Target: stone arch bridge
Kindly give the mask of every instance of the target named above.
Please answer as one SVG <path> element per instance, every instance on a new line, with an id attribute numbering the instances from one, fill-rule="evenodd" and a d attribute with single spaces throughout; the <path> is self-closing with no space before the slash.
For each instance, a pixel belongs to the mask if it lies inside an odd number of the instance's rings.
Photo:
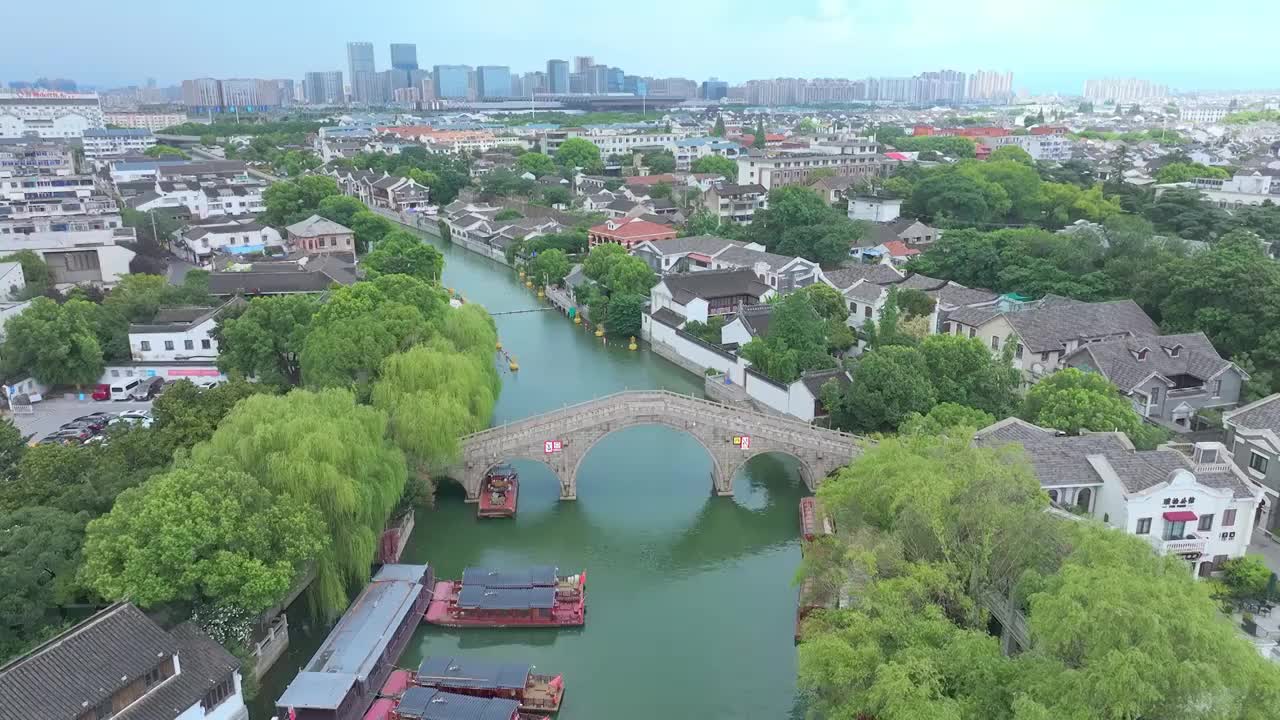
<path id="1" fill-rule="evenodd" d="M 751 458 L 759 453 L 778 452 L 797 458 L 805 484 L 813 491 L 822 479 L 850 461 L 859 451 L 859 437 L 847 433 L 817 427 L 793 418 L 757 412 L 663 390 L 624 391 L 468 435 L 462 438 L 462 459 L 449 475 L 463 484 L 468 502 L 477 502 L 485 474 L 496 464 L 517 459 L 535 460 L 548 466 L 558 476 L 561 500 L 572 500 L 577 498 L 577 477 L 582 460 L 597 442 L 614 431 L 641 425 L 663 425 L 688 433 L 706 449 L 712 460 L 711 487 L 716 495 L 733 495 L 733 475 Z M 545 452 L 550 441 L 560 441 L 559 452 Z M 745 436 L 750 439 L 746 448 L 733 440 Z"/>

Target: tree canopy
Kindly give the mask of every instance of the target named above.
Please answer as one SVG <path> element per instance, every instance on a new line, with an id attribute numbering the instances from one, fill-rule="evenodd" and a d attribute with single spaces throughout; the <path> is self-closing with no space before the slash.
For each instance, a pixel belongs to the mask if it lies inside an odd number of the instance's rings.
<path id="1" fill-rule="evenodd" d="M 740 355 L 752 364 L 753 368 L 779 383 L 788 384 L 799 379 L 805 371 L 834 368 L 838 363 L 828 352 L 828 334 L 831 326 L 815 307 L 815 299 L 822 305 L 823 296 L 817 293 L 798 292 L 785 295 L 773 303 L 768 335 L 756 337 L 741 347 Z"/>
<path id="2" fill-rule="evenodd" d="M 81 300 L 72 300 L 60 305 L 45 297 L 34 298 L 25 311 L 9 319 L 5 325 L 3 361 L 7 373 L 28 371 L 40 382 L 51 385 L 85 385 L 97 382 L 103 371 L 103 352 L 96 334 L 88 318 L 98 310 L 92 303 Z"/>
<path id="3" fill-rule="evenodd" d="M 571 170 L 578 168 L 589 174 L 598 173 L 603 167 L 599 148 L 588 140 L 576 137 L 567 139 L 561 143 L 555 154 L 555 160 L 560 167 Z"/>
<path id="4" fill-rule="evenodd" d="M 410 232 L 397 229 L 386 234 L 362 261 L 368 278 L 373 279 L 383 275 L 398 274 L 410 276 L 429 283 L 439 283 L 444 264 L 443 255 L 436 248 Z"/>
<path id="5" fill-rule="evenodd" d="M 695 173 L 707 173 L 721 176 L 732 182 L 736 182 L 738 171 L 736 161 L 720 155 L 708 155 L 691 162 L 691 171 Z"/>
<path id="6" fill-rule="evenodd" d="M 312 318 L 320 307 L 318 299 L 309 295 L 285 295 L 254 298 L 241 315 L 220 320 L 219 327 L 220 342 L 219 367 L 223 372 L 238 372 L 278 387 L 293 386 L 301 382 L 301 354 Z"/>
<path id="7" fill-rule="evenodd" d="M 811 189 L 800 185 L 789 185 L 769 191 L 767 209 L 756 212 L 752 224 L 732 227 L 734 238 L 763 244 L 770 252 L 789 255 L 797 255 L 826 266 L 833 266 L 848 259 L 849 248 L 862 237 L 865 228 L 828 205 L 818 193 Z"/>
<path id="8" fill-rule="evenodd" d="M 319 175 L 308 175 L 293 179 L 286 180 L 274 183 L 263 192 L 263 201 L 267 210 L 259 217 L 262 222 L 278 227 L 283 227 L 305 219 L 318 210 L 322 201 L 329 197 L 340 195 L 336 180 L 330 177 Z"/>

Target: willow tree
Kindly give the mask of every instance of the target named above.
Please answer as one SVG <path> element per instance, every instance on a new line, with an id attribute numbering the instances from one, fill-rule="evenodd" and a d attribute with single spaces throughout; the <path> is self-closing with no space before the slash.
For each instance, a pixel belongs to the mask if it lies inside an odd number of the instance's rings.
<path id="1" fill-rule="evenodd" d="M 387 415 L 379 409 L 358 405 L 352 393 L 344 390 L 307 391 L 296 390 L 284 396 L 254 396 L 241 401 L 222 423 L 209 441 L 197 445 L 191 453 L 194 461 L 222 463 L 250 474 L 275 495 L 287 495 L 320 510 L 332 543 L 316 557 L 317 577 L 310 591 L 314 609 L 332 615 L 344 609 L 350 593 L 367 580 L 378 538 L 405 489 L 407 470 L 404 454 L 387 439 Z"/>

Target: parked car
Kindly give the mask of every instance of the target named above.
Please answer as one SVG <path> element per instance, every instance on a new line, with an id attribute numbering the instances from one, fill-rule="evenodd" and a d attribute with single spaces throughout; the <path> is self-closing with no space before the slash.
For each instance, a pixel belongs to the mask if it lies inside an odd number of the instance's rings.
<path id="1" fill-rule="evenodd" d="M 114 401 L 122 401 L 131 399 L 132 392 L 140 386 L 142 382 L 143 378 L 135 378 L 135 379 L 124 381 L 120 384 L 113 384 L 110 389 L 111 399 Z"/>
<path id="2" fill-rule="evenodd" d="M 36 445 L 46 445 L 57 444 L 66 445 L 73 444 L 78 446 L 85 438 L 80 431 L 64 430 L 60 430 L 46 436 L 37 442 Z"/>
<path id="3" fill-rule="evenodd" d="M 89 421 L 71 421 L 60 426 L 59 431 L 85 431 L 90 436 L 99 432 L 105 427 L 105 423 L 100 424 L 91 420 Z"/>
<path id="4" fill-rule="evenodd" d="M 129 392 L 130 399 L 137 401 L 153 400 L 163 389 L 165 382 L 164 378 L 158 377 L 153 377 L 145 379 Z"/>
<path id="5" fill-rule="evenodd" d="M 91 394 L 92 401 L 106 401 L 111 399 L 111 388 L 110 384 L 97 384 Z"/>
<path id="6" fill-rule="evenodd" d="M 127 410 L 117 414 L 116 417 L 122 420 L 151 420 L 154 418 L 149 410 Z"/>
<path id="7" fill-rule="evenodd" d="M 69 441 L 73 440 L 78 443 L 86 441 L 96 433 L 87 426 L 72 426 L 64 426 L 48 436 L 62 438 Z"/>
<path id="8" fill-rule="evenodd" d="M 115 417 L 115 413 L 103 412 L 96 412 L 87 415 L 75 418 L 71 423 L 83 423 L 88 425 L 98 431 L 107 426 L 111 419 Z"/>

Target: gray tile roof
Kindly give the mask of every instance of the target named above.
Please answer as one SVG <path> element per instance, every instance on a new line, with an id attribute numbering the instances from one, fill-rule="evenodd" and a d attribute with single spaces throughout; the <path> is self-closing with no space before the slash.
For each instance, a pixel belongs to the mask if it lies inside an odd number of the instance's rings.
<path id="1" fill-rule="evenodd" d="M 673 328 L 677 328 L 684 323 L 686 319 L 668 308 L 661 308 L 650 313 L 651 317 L 656 321 Z"/>
<path id="2" fill-rule="evenodd" d="M 1016 418 L 1008 418 L 978 432 L 974 444 L 987 447 L 997 447 L 1015 443 L 1021 445 L 1041 485 L 1046 488 L 1102 484 L 1103 480 L 1089 460 L 1089 456 L 1102 456 L 1115 472 L 1126 492 L 1137 493 L 1169 480 L 1172 473 L 1178 470 L 1191 472 L 1199 483 L 1208 487 L 1231 489 L 1237 498 L 1254 498 L 1254 493 L 1245 481 L 1231 473 L 1196 473 L 1194 465 L 1188 457 L 1175 450 L 1136 451 L 1123 433 L 1089 433 L 1078 436 L 1065 436 L 1053 430 L 1041 428 Z"/>
<path id="3" fill-rule="evenodd" d="M 164 659 L 178 654 L 179 673 L 130 706 L 121 716 L 130 720 L 170 720 L 200 701 L 210 688 L 225 679 L 240 663 L 229 653 L 190 624 L 181 625 L 169 634 L 130 603 L 117 603 L 0 668 L 0 717 L 28 720 L 73 720 L 160 664 Z"/>
<path id="4" fill-rule="evenodd" d="M 1233 365 L 1221 357 L 1204 334 L 1198 332 L 1190 334 L 1134 337 L 1087 344 L 1064 358 L 1064 363 L 1072 365 L 1072 360 L 1089 359 L 1092 366 L 1123 391 L 1130 392 L 1154 373 L 1169 381 L 1176 375 L 1189 375 L 1204 381 Z M 1145 359 L 1139 360 L 1140 354 L 1145 348 Z"/>
<path id="5" fill-rule="evenodd" d="M 801 377 L 801 381 L 815 398 L 820 398 L 820 390 L 823 385 L 833 379 L 837 381 L 841 387 L 846 387 L 851 384 L 851 380 L 847 372 L 842 369 L 832 369 L 830 370 L 816 371 L 804 373 Z"/>
<path id="6" fill-rule="evenodd" d="M 1089 303 L 1053 296 L 1048 297 L 1017 310 L 1002 310 L 997 306 L 958 309 L 949 316 L 950 320 L 977 328 L 999 316 L 1004 316 L 1017 332 L 1028 349 L 1033 352 L 1059 351 L 1064 349 L 1067 342 L 1124 335 L 1133 336 L 1148 336 L 1158 334 L 1158 327 L 1135 302 L 1129 300 Z"/>
<path id="7" fill-rule="evenodd" d="M 1224 413 L 1224 420 L 1229 421 L 1232 425 L 1251 430 L 1268 430 L 1280 434 L 1280 394 L 1274 394 L 1237 409 Z"/>
<path id="8" fill-rule="evenodd" d="M 854 264 L 829 271 L 824 271 L 823 275 L 835 288 L 843 291 L 861 280 L 877 283 L 897 282 L 904 277 L 900 272 L 887 265 L 879 264 Z"/>
<path id="9" fill-rule="evenodd" d="M 742 267 L 753 267 L 756 263 L 764 262 L 773 270 L 778 270 L 795 260 L 795 256 L 788 256 L 750 249 L 740 245 L 735 244 L 724 249 L 714 256 L 717 261 L 730 263 Z"/>
<path id="10" fill-rule="evenodd" d="M 694 252 L 709 255 L 714 255 L 728 247 L 733 246 L 735 242 L 725 238 L 711 235 L 700 235 L 652 241 L 647 242 L 663 254 L 676 254 Z"/>
<path id="11" fill-rule="evenodd" d="M 672 293 L 674 299 L 681 304 L 686 304 L 694 298 L 702 298 L 706 299 L 745 295 L 758 298 L 770 291 L 769 286 L 761 282 L 751 270 L 745 269 L 705 271 L 676 274 L 665 276 L 662 281 Z"/>
<path id="12" fill-rule="evenodd" d="M 763 337 L 767 336 L 773 312 L 774 306 L 766 303 L 746 306 L 738 313 L 738 318 L 741 319 L 748 332 L 754 337 Z"/>
<path id="13" fill-rule="evenodd" d="M 340 224 L 314 214 L 305 220 L 289 225 L 286 229 L 290 235 L 301 237 L 312 237 L 326 235 L 351 234 L 352 230 Z"/>

